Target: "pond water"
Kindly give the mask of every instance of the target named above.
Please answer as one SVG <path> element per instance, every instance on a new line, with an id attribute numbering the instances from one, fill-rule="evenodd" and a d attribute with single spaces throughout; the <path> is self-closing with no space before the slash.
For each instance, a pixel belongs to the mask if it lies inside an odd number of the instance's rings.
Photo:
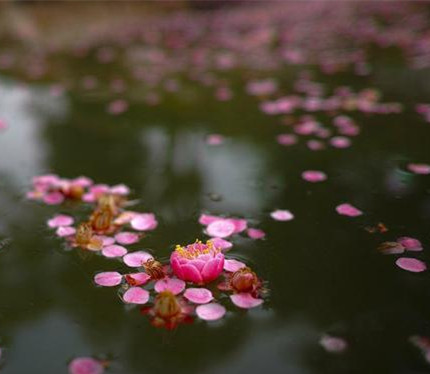
<path id="1" fill-rule="evenodd" d="M 171 90 L 155 88 L 155 99 L 124 72 L 124 65 L 117 60 L 102 66 L 91 52 L 83 57 L 60 52 L 44 77 L 27 77 L 21 68 L 3 68 L 0 77 L 0 118 L 8 127 L 0 132 L 0 344 L 2 348 L 2 371 L 6 374 L 39 373 L 66 373 L 68 363 L 75 357 L 90 356 L 109 361 L 106 373 L 296 373 L 424 373 L 430 370 L 422 351 L 409 341 L 412 336 L 430 337 L 430 279 L 427 272 L 411 273 L 395 265 L 399 256 L 412 257 L 429 263 L 430 177 L 408 171 L 408 163 L 430 163 L 430 125 L 415 109 L 416 104 L 430 102 L 430 69 L 412 69 L 394 48 L 370 51 L 371 72 L 361 76 L 350 70 L 327 74 L 314 65 L 295 64 L 256 73 L 246 69 L 231 69 L 221 74 L 234 96 L 216 99 L 213 86 L 194 83 L 178 72 Z M 249 227 L 261 228 L 267 236 L 257 241 L 243 233 L 230 237 L 234 245 L 227 256 L 245 262 L 263 279 L 268 290 L 262 305 L 245 311 L 225 302 L 228 314 L 221 320 L 213 322 L 198 320 L 170 331 L 153 327 L 137 307 L 124 304 L 115 288 L 94 286 L 93 276 L 100 271 L 128 272 L 126 264 L 86 251 L 68 248 L 45 223 L 57 213 L 66 213 L 83 220 L 89 207 L 74 203 L 51 206 L 25 198 L 34 176 L 50 173 L 71 179 L 85 174 L 97 183 L 125 184 L 131 188 L 130 200 L 137 200 L 132 210 L 154 212 L 159 226 L 130 249 L 145 249 L 161 260 L 168 259 L 175 245 L 208 239 L 199 220 L 201 213 L 246 218 Z M 402 111 L 383 114 L 354 110 L 312 110 L 270 115 L 261 110 L 261 103 L 283 95 L 300 94 L 294 88 L 300 80 L 322 86 L 330 94 L 343 85 L 356 92 L 375 87 L 381 94 L 381 103 L 403 103 Z M 333 118 L 345 115 L 360 127 L 360 135 L 346 137 L 352 141 L 351 147 L 311 150 L 306 143 L 313 135 L 299 134 L 299 142 L 288 147 L 277 143 L 277 135 L 291 131 L 291 123 L 306 122 L 301 116 L 308 114 L 332 131 Z M 419 239 L 425 251 L 386 255 L 377 250 L 380 245 L 406 236 Z M 247 93 L 246 83 L 270 78 L 277 81 L 279 94 L 260 98 Z M 319 342 L 324 334 L 343 338 L 348 347 L 338 354 L 325 350 Z M 356 218 L 338 214 L 336 206 L 348 202 L 364 213 Z M 325 172 L 327 179 L 319 183 L 306 182 L 301 176 L 306 169 Z M 293 212 L 293 220 L 277 221 L 270 216 L 277 208 Z M 123 113 L 108 113 L 113 100 L 124 100 L 129 105 Z M 22 51 L 14 48 L 15 41 L 4 41 L 7 51 L 19 57 Z M 210 134 L 222 134 L 222 144 L 207 144 Z M 96 88 L 84 88 L 81 79 L 97 78 Z M 108 85 L 121 78 L 117 92 Z"/>

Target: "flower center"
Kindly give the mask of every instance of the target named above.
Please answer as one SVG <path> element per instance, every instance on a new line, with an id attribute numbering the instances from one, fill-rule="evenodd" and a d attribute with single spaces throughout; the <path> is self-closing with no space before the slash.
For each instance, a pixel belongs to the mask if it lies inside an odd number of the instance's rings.
<path id="1" fill-rule="evenodd" d="M 208 240 L 205 244 L 200 240 L 196 240 L 196 242 L 188 245 L 184 247 L 180 245 L 176 245 L 175 251 L 182 257 L 189 259 L 193 259 L 205 254 L 209 254 L 213 256 L 220 252 L 220 248 L 215 248 L 212 241 Z"/>
<path id="2" fill-rule="evenodd" d="M 166 319 L 174 317 L 181 312 L 181 308 L 179 303 L 176 297 L 172 292 L 168 291 L 163 291 L 157 295 L 154 306 L 155 314 L 161 318 Z"/>

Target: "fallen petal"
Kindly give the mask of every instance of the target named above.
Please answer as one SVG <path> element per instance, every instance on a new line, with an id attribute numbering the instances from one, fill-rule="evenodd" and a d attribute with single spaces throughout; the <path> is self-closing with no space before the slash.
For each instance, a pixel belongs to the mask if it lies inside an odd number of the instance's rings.
<path id="1" fill-rule="evenodd" d="M 153 256 L 146 252 L 142 251 L 138 251 L 136 252 L 130 253 L 124 256 L 123 259 L 124 263 L 130 267 L 139 267 L 148 260 L 153 258 Z"/>
<path id="2" fill-rule="evenodd" d="M 144 284 L 148 282 L 151 278 L 149 275 L 143 272 L 138 272 L 140 273 L 133 273 L 125 275 L 126 280 L 129 285 L 134 286 L 139 286 Z"/>
<path id="3" fill-rule="evenodd" d="M 59 226 L 56 231 L 56 235 L 60 237 L 65 237 L 73 235 L 76 233 L 76 229 L 74 227 L 66 226 Z"/>
<path id="4" fill-rule="evenodd" d="M 94 280 L 94 282 L 98 285 L 108 287 L 116 286 L 120 284 L 122 280 L 122 276 L 120 273 L 116 272 L 103 272 L 95 275 Z"/>
<path id="5" fill-rule="evenodd" d="M 134 244 L 134 243 L 138 242 L 140 237 L 139 234 L 131 232 L 122 232 L 115 235 L 115 239 L 119 244 L 126 245 Z"/>
<path id="6" fill-rule="evenodd" d="M 144 304 L 148 302 L 149 298 L 149 292 L 146 290 L 139 287 L 131 287 L 124 293 L 123 298 L 124 302 L 134 304 Z"/>
<path id="7" fill-rule="evenodd" d="M 110 245 L 103 248 L 102 253 L 105 257 L 112 258 L 117 257 L 121 257 L 127 254 L 127 249 L 122 246 L 116 245 Z"/>
<path id="8" fill-rule="evenodd" d="M 209 303 L 212 299 L 213 301 L 213 296 L 211 291 L 205 288 L 189 288 L 184 292 L 184 297 L 191 302 L 195 303 L 196 304 L 204 304 Z"/>
<path id="9" fill-rule="evenodd" d="M 264 300 L 255 298 L 250 294 L 248 293 L 238 293 L 236 294 L 230 295 L 230 298 L 234 304 L 238 307 L 247 309 L 256 307 L 262 304 Z"/>
<path id="10" fill-rule="evenodd" d="M 158 293 L 165 291 L 169 291 L 176 295 L 182 292 L 185 288 L 185 283 L 183 280 L 174 278 L 166 278 L 157 281 L 154 286 L 155 291 Z"/>
<path id="11" fill-rule="evenodd" d="M 327 352 L 334 353 L 340 353 L 344 352 L 347 348 L 347 343 L 344 339 L 327 335 L 324 335 L 320 340 L 320 344 Z"/>
<path id="12" fill-rule="evenodd" d="M 397 238 L 397 242 L 403 246 L 406 250 L 411 251 L 422 251 L 423 249 L 421 242 L 417 239 L 409 237 L 402 237 L 398 239 Z"/>
<path id="13" fill-rule="evenodd" d="M 213 222 L 208 225 L 206 230 L 208 235 L 214 237 L 224 238 L 229 236 L 233 234 L 235 232 L 236 228 L 235 224 L 234 223 L 227 219 L 220 219 Z"/>
<path id="14" fill-rule="evenodd" d="M 240 269 L 245 267 L 247 266 L 243 263 L 239 261 L 232 259 L 225 259 L 224 262 L 224 270 L 230 272 L 235 272 Z"/>
<path id="15" fill-rule="evenodd" d="M 398 259 L 397 258 L 396 265 L 399 267 L 405 270 L 412 272 L 422 272 L 426 270 L 427 268 L 426 264 L 422 261 L 417 259 L 411 258 L 402 257 Z"/>
<path id="16" fill-rule="evenodd" d="M 248 236 L 252 239 L 260 239 L 264 238 L 266 234 L 265 233 L 263 230 L 252 228 L 251 228 L 247 230 L 247 232 Z"/>
<path id="17" fill-rule="evenodd" d="M 307 181 L 313 183 L 325 181 L 327 179 L 327 175 L 323 172 L 314 170 L 307 170 L 302 173 L 302 178 Z"/>
<path id="18" fill-rule="evenodd" d="M 347 216 L 352 217 L 354 217 L 359 216 L 363 214 L 363 212 L 350 204 L 346 203 L 342 204 L 341 204 L 336 207 L 336 210 L 338 214 Z"/>
<path id="19" fill-rule="evenodd" d="M 69 226 L 73 224 L 74 223 L 74 219 L 70 216 L 61 214 L 59 215 L 57 215 L 52 218 L 48 220 L 48 226 L 52 228 L 55 228 L 63 226 Z"/>
<path id="20" fill-rule="evenodd" d="M 101 362 L 97 360 L 90 357 L 80 357 L 72 360 L 68 366 L 69 374 L 101 374 L 104 372 L 104 368 Z"/>
<path id="21" fill-rule="evenodd" d="M 293 219 L 294 217 L 294 216 L 290 211 L 286 210 L 275 210 L 270 214 L 273 219 L 280 221 L 288 221 Z"/>
<path id="22" fill-rule="evenodd" d="M 215 303 L 208 303 L 210 304 L 200 305 L 196 308 L 196 313 L 199 318 L 203 320 L 210 321 L 212 321 L 220 319 L 225 315 L 226 311 L 226 310 L 222 305 Z"/>
<path id="23" fill-rule="evenodd" d="M 153 230 L 157 227 L 158 223 L 156 219 L 155 220 L 155 215 L 151 213 L 146 213 L 144 214 L 139 214 L 132 219 L 131 221 L 131 225 L 133 229 L 140 231 L 146 231 Z"/>

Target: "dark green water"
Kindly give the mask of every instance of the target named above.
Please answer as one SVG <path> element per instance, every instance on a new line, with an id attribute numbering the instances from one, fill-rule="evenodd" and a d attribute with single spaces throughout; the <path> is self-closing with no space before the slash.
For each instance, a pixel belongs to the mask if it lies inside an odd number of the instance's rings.
<path id="1" fill-rule="evenodd" d="M 153 108 L 140 101 L 138 91 L 130 93 L 130 110 L 118 116 L 110 116 L 104 109 L 113 97 L 100 89 L 90 94 L 77 90 L 54 98 L 45 83 L 29 83 L 25 91 L 21 81 L 2 76 L 0 83 L 0 114 L 10 126 L 0 137 L 0 235 L 4 240 L 0 255 L 0 342 L 4 348 L 2 374 L 55 374 L 66 373 L 69 360 L 77 356 L 97 355 L 113 361 L 107 373 L 137 374 L 144 373 L 425 373 L 430 369 L 419 351 L 408 342 L 409 335 L 430 335 L 430 281 L 428 273 L 412 274 L 395 267 L 395 256 L 383 256 L 375 250 L 381 242 L 403 236 L 415 236 L 424 243 L 424 251 L 414 256 L 429 263 L 430 178 L 404 172 L 406 162 L 430 162 L 430 128 L 413 109 L 412 103 L 430 101 L 430 91 L 423 82 L 430 80 L 429 71 L 413 71 L 382 61 L 368 78 L 357 78 L 351 75 L 316 78 L 330 88 L 342 83 L 356 88 L 375 86 L 383 92 L 384 100 L 406 103 L 404 113 L 380 116 L 351 113 L 363 131 L 348 149 L 311 152 L 303 144 L 288 148 L 276 144 L 275 136 L 283 131 L 277 119 L 260 113 L 256 100 L 246 95 L 242 86 L 234 87 L 235 98 L 225 103 L 216 101 L 211 91 L 191 85 L 180 95 L 166 94 L 161 104 Z M 77 251 L 64 251 L 63 242 L 52 235 L 44 222 L 60 209 L 26 201 L 24 196 L 34 175 L 51 172 L 67 177 L 86 175 L 101 183 L 125 183 L 133 189 L 133 196 L 142 200 L 138 207 L 155 213 L 161 225 L 135 248 L 151 248 L 158 257 L 167 257 L 176 243 L 188 243 L 204 235 L 197 221 L 201 211 L 245 217 L 268 233 L 264 242 L 237 237 L 231 255 L 250 264 L 269 283 L 270 297 L 260 309 L 230 313 L 222 321 L 210 324 L 201 321 L 169 332 L 153 328 L 137 309 L 125 307 L 114 290 L 94 287 L 91 277 L 100 270 L 122 269 L 121 263 L 93 255 L 83 256 Z M 340 356 L 325 352 L 318 343 L 323 332 L 346 337 L 350 348 Z M 334 206 L 349 201 L 366 213 L 353 219 L 337 215 Z M 301 171 L 309 169 L 323 170 L 329 177 L 325 183 L 311 184 L 300 179 Z M 296 216 L 291 222 L 273 222 L 268 213 L 277 208 L 290 209 Z M 210 133 L 222 133 L 227 139 L 222 146 L 207 146 L 203 139 Z M 390 230 L 384 234 L 370 234 L 364 228 L 382 221 Z M 293 69 L 279 76 L 287 88 L 296 73 Z M 67 205 L 61 212 L 76 211 Z M 323 123 L 329 117 L 316 115 Z M 222 197 L 213 202 L 213 193 Z"/>

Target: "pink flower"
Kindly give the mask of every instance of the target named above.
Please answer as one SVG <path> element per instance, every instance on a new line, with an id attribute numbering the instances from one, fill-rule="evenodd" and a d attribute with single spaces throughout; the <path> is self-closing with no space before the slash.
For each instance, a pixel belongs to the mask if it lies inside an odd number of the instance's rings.
<path id="1" fill-rule="evenodd" d="M 197 240 L 195 243 L 187 245 L 186 247 L 177 246 L 170 258 L 171 267 L 177 277 L 185 281 L 189 281 L 198 284 L 203 284 L 208 283 L 216 279 L 222 272 L 224 264 L 224 256 L 221 252 L 220 248 L 216 248 L 210 240 L 205 244 Z"/>

